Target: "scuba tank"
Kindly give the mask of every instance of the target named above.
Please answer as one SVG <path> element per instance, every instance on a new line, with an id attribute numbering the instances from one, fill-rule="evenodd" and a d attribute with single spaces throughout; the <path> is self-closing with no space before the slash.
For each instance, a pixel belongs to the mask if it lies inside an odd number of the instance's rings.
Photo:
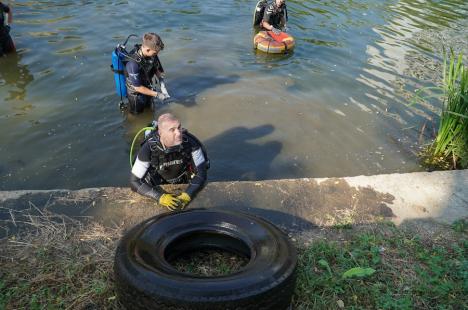
<path id="1" fill-rule="evenodd" d="M 126 78 L 124 71 L 125 66 L 124 63 L 125 59 L 128 57 L 128 53 L 126 50 L 126 45 L 130 37 L 139 37 L 136 35 L 131 33 L 127 38 L 123 44 L 118 44 L 112 53 L 112 59 L 111 70 L 114 74 L 114 78 L 116 90 L 117 95 L 122 99 L 122 98 L 127 96 Z"/>
<path id="2" fill-rule="evenodd" d="M 115 48 L 115 49 L 112 53 L 112 62 L 111 69 L 114 73 L 114 77 L 116 90 L 118 96 L 122 98 L 127 96 L 127 90 L 125 80 L 126 82 L 124 71 L 124 65 L 122 59 L 120 55 L 121 53 L 119 50 L 119 46 Z"/>
<path id="3" fill-rule="evenodd" d="M 265 9 L 268 5 L 268 4 L 267 0 L 259 0 L 256 5 L 254 10 L 253 17 L 253 26 L 260 26 L 261 21 L 262 21 Z"/>

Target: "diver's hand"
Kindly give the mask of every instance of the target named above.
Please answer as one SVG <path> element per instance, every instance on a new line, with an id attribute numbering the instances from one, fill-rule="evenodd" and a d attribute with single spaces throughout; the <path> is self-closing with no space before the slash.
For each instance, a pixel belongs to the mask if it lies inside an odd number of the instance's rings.
<path id="1" fill-rule="evenodd" d="M 167 208 L 171 211 L 172 211 L 176 210 L 181 203 L 181 201 L 172 194 L 163 194 L 159 199 L 159 204 Z"/>
<path id="2" fill-rule="evenodd" d="M 182 211 L 191 200 L 191 197 L 185 192 L 183 192 L 178 196 L 176 197 L 180 202 L 179 206 Z"/>
<path id="3" fill-rule="evenodd" d="M 283 28 L 284 33 L 285 32 L 288 32 L 289 30 L 289 28 L 286 24 Z"/>
<path id="4" fill-rule="evenodd" d="M 161 92 L 157 92 L 156 97 L 158 99 L 162 101 L 164 101 L 166 99 L 166 95 L 165 94 Z"/>
<path id="5" fill-rule="evenodd" d="M 281 32 L 281 30 L 274 27 L 273 26 L 271 30 L 275 35 L 279 35 Z"/>

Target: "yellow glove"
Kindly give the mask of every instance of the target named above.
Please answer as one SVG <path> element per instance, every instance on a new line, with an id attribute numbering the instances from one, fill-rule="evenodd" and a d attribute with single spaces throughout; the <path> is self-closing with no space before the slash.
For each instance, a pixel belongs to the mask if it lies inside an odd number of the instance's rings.
<path id="1" fill-rule="evenodd" d="M 172 211 L 176 210 L 177 208 L 182 202 L 172 194 L 163 194 L 159 199 L 159 204 L 167 208 Z"/>
<path id="2" fill-rule="evenodd" d="M 187 204 L 191 201 L 191 198 L 186 192 L 182 192 L 179 196 L 175 197 L 180 201 L 179 207 L 180 206 L 181 209 L 184 209 Z"/>

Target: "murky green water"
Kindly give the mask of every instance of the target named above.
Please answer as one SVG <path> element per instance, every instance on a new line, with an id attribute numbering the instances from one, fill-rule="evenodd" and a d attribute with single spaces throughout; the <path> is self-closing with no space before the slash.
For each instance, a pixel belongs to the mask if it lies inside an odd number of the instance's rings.
<path id="1" fill-rule="evenodd" d="M 292 1 L 288 0 L 290 33 L 298 40 L 295 52 L 285 56 L 271 56 L 255 53 L 252 48 L 251 12 L 256 1 L 23 1 L 14 1 L 15 22 L 11 30 L 19 52 L 0 59 L 0 189 L 40 189 L 127 185 L 129 173 L 128 154 L 132 136 L 152 118 L 152 111 L 136 117 L 120 113 L 109 66 L 111 50 L 129 34 L 155 31 L 163 37 L 166 47 L 160 56 L 167 73 L 167 85 L 176 102 L 160 107 L 157 112 L 171 111 L 181 118 L 184 125 L 206 143 L 212 163 L 209 173 L 211 180 L 251 180 L 275 178 L 317 177 L 417 171 L 422 169 L 413 154 L 420 139 L 419 131 L 424 124 L 430 129 L 437 120 L 437 106 L 425 106 L 412 109 L 405 106 L 407 94 L 417 86 L 431 86 L 438 75 L 442 45 L 455 45 L 458 50 L 467 50 L 468 6 L 464 0 L 426 1 Z"/>

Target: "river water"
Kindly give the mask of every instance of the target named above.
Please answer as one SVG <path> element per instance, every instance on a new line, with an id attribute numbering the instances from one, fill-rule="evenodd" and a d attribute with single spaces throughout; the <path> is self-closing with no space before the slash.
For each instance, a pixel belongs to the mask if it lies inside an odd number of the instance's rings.
<path id="1" fill-rule="evenodd" d="M 422 170 L 414 154 L 418 145 L 425 142 L 437 123 L 438 102 L 408 108 L 409 96 L 416 87 L 433 86 L 439 77 L 442 48 L 453 46 L 457 50 L 467 50 L 467 24 L 468 6 L 464 0 L 418 1 L 349 1 L 288 0 L 289 32 L 297 39 L 294 53 L 277 56 L 254 52 L 252 45 L 253 31 L 251 24 L 254 1 L 172 1 L 69 1 L 12 1 L 15 16 L 11 31 L 19 53 L 0 58 L 0 190 L 25 189 L 75 188 L 102 186 L 127 186 L 129 174 L 128 154 L 133 135 L 153 117 L 151 109 L 137 117 L 120 112 L 110 66 L 112 49 L 131 33 L 158 32 L 167 46 L 159 56 L 167 74 L 166 81 L 174 102 L 158 106 L 156 113 L 173 112 L 182 120 L 183 125 L 205 142 L 211 159 L 210 180 L 253 180 L 308 177 L 324 177 L 418 171 Z"/>

